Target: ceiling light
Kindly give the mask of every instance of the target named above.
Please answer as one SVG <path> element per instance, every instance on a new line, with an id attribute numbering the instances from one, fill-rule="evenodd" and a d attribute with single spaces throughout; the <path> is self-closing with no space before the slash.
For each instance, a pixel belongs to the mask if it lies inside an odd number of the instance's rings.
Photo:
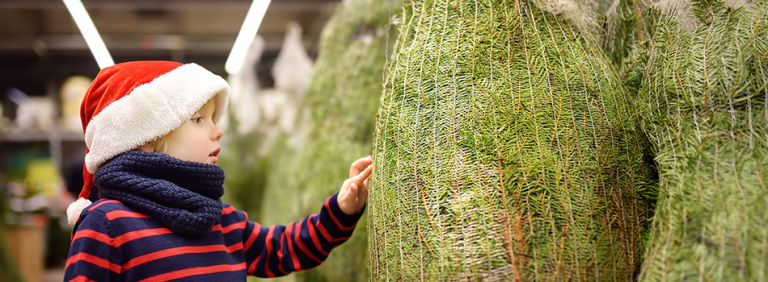
<path id="1" fill-rule="evenodd" d="M 270 0 L 254 0 L 251 5 L 238 35 L 233 46 L 225 65 L 225 69 L 229 75 L 239 72 L 245 58 L 248 48 L 253 41 L 265 13 L 270 3 Z"/>
<path id="2" fill-rule="evenodd" d="M 100 68 L 101 69 L 115 64 L 91 19 L 80 0 L 63 0 L 63 1 L 70 13 L 84 38 L 96 61 Z"/>

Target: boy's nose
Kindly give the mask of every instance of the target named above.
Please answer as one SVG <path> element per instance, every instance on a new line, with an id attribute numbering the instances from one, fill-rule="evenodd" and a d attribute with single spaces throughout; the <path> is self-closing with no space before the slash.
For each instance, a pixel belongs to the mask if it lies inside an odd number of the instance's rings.
<path id="1" fill-rule="evenodd" d="M 223 132 L 218 126 L 214 124 L 213 136 L 215 141 L 219 141 L 222 137 L 223 136 Z"/>

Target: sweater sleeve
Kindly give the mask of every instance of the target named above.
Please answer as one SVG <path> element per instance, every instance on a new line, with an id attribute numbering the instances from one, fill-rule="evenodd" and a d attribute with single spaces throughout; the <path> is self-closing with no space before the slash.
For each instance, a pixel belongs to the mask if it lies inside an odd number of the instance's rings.
<path id="1" fill-rule="evenodd" d="M 74 227 L 72 240 L 68 255 L 64 277 L 64 281 L 120 281 L 121 265 L 120 261 L 119 249 L 113 246 L 113 238 L 109 221 L 103 212 L 97 211 L 91 211 L 82 213 Z"/>
<path id="2" fill-rule="evenodd" d="M 327 257 L 332 249 L 349 239 L 357 223 L 363 212 L 353 215 L 347 215 L 338 207 L 337 193 L 326 199 L 319 213 L 313 213 L 302 220 L 285 225 L 275 225 L 267 228 L 251 221 L 247 221 L 243 241 L 248 274 L 259 277 L 277 277 L 286 275 L 292 272 L 306 270 L 320 265 Z"/>

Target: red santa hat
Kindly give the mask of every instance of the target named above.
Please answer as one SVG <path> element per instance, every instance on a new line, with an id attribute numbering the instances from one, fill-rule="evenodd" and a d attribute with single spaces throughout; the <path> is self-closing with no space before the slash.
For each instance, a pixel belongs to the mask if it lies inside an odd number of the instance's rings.
<path id="1" fill-rule="evenodd" d="M 211 99 L 215 97 L 215 106 L 214 121 L 218 121 L 225 112 L 230 88 L 223 78 L 194 63 L 187 64 L 165 61 L 138 61 L 118 64 L 102 69 L 94 80 L 84 96 L 81 106 L 81 119 L 87 147 L 83 171 L 84 185 L 78 199 L 67 208 L 68 221 L 73 227 L 82 211 L 92 203 L 88 200 L 93 183 L 93 174 L 103 163 L 120 154 L 132 150 L 165 135 L 178 128 Z"/>

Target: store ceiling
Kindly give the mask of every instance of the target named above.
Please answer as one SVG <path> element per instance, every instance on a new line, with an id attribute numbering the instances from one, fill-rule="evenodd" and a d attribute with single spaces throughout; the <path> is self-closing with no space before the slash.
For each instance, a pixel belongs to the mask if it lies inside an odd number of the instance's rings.
<path id="1" fill-rule="evenodd" d="M 224 77 L 224 64 L 241 26 L 252 0 L 82 0 L 116 63 L 133 60 L 158 59 L 198 63 Z M 93 77 L 98 72 L 98 68 L 75 24 L 61 0 L 0 0 L 0 92 L 1 97 L 11 87 L 21 88 L 32 95 L 50 94 L 57 82 L 71 75 L 80 74 Z M 303 43 L 310 55 L 314 55 L 319 35 L 339 0 L 272 0 L 258 32 L 265 39 L 265 51 L 258 69 L 262 82 L 269 86 L 270 80 L 268 73 L 271 61 L 278 54 L 288 22 L 295 21 L 303 27 Z"/>

